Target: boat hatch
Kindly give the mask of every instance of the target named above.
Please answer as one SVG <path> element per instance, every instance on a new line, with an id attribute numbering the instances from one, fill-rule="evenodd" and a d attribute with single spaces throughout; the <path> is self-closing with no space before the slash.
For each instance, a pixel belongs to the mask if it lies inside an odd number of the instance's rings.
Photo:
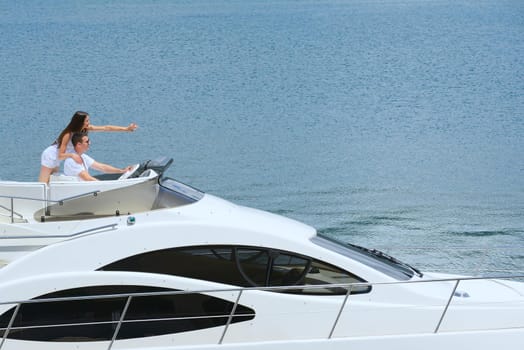
<path id="1" fill-rule="evenodd" d="M 409 280 L 416 274 L 421 277 L 422 275 L 418 270 L 402 262 L 379 251 L 365 248 L 345 243 L 328 236 L 321 234 L 319 234 L 311 239 L 312 242 L 320 246 L 350 258 L 370 267 L 398 280 Z"/>

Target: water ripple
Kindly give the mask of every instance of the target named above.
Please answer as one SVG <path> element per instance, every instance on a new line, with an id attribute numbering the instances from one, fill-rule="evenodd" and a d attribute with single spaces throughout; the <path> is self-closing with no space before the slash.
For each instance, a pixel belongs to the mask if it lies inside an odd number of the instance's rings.
<path id="1" fill-rule="evenodd" d="M 524 233 L 524 230 L 506 229 L 500 230 L 488 230 L 466 231 L 452 231 L 446 232 L 450 235 L 456 236 L 471 237 L 479 237 L 502 236 L 515 236 Z"/>

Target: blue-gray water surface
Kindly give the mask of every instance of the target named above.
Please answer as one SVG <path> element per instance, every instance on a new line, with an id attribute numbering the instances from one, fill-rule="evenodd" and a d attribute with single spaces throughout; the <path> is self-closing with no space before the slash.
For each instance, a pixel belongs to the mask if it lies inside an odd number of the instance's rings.
<path id="1" fill-rule="evenodd" d="M 76 110 L 86 110 L 94 125 L 139 123 L 136 133 L 91 133 L 91 156 L 104 163 L 122 166 L 161 155 L 173 156 L 175 162 L 167 175 L 240 204 L 256 207 L 306 222 L 324 233 L 357 244 L 379 248 L 423 269 L 474 274 L 499 274 L 524 268 L 524 2 L 517 0 L 361 0 L 164 0 L 154 1 L 132 0 L 59 1 L 21 0 L 0 3 L 0 148 L 2 152 L 1 180 L 36 181 L 39 172 L 41 151 L 56 138 Z"/>

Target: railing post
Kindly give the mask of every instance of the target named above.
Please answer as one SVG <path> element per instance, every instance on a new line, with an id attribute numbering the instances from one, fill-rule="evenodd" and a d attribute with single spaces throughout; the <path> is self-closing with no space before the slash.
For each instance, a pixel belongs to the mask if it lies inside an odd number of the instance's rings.
<path id="1" fill-rule="evenodd" d="M 132 298 L 134 296 L 130 295 L 127 298 L 126 304 L 125 305 L 114 333 L 111 341 L 109 345 L 108 350 L 110 350 L 112 347 L 117 337 L 122 324 L 126 314 Z"/>
<path id="2" fill-rule="evenodd" d="M 11 223 L 14 223 L 14 198 L 12 198 L 10 199 L 11 205 Z"/>
<path id="3" fill-rule="evenodd" d="M 21 304 L 19 302 L 16 307 L 8 325 L 7 329 L 4 332 L 4 334 L 2 340 L 0 344 L 0 349 L 2 348 L 4 343 L 7 338 L 9 332 L 13 324 L 19 310 Z"/>
<path id="4" fill-rule="evenodd" d="M 442 313 L 439 321 L 434 331 L 435 334 L 438 333 L 439 329 L 444 318 L 446 314 L 453 297 L 455 293 L 457 288 L 460 281 L 461 280 L 457 279 L 453 289 L 450 296 L 449 297 L 446 305 L 445 308 Z"/>
<path id="5" fill-rule="evenodd" d="M 352 289 L 352 285 L 350 283 L 349 287 L 342 304 L 340 308 L 336 318 L 333 324 L 332 328 L 328 337 L 328 339 L 331 339 L 337 324 L 338 324 L 338 322 L 344 309 Z"/>
<path id="6" fill-rule="evenodd" d="M 242 288 L 239 292 L 239 293 L 236 300 L 231 312 L 229 316 L 223 332 L 220 339 L 218 344 L 222 344 L 223 341 L 226 333 L 234 315 L 241 296 L 243 292 L 243 290 Z"/>

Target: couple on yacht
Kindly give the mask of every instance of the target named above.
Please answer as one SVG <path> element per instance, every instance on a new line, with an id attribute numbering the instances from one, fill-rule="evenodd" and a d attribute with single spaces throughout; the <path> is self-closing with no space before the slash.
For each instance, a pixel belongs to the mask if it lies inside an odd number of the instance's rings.
<path id="1" fill-rule="evenodd" d="M 80 172 L 77 171 L 81 168 L 88 173 L 88 169 L 90 166 L 98 170 L 105 169 L 100 171 L 108 172 L 104 170 L 115 173 L 125 172 L 125 170 L 112 167 L 102 163 L 95 162 L 91 158 L 86 162 L 81 155 L 86 152 L 88 147 L 81 153 L 77 152 L 72 139 L 75 133 L 84 133 L 88 140 L 87 133 L 91 131 L 126 131 L 133 132 L 138 128 L 137 124 L 131 123 L 127 126 L 119 126 L 111 125 L 97 126 L 90 124 L 90 117 L 87 112 L 77 111 L 72 117 L 70 122 L 60 134 L 54 143 L 45 149 L 41 156 L 41 169 L 38 181 L 48 183 L 51 175 L 59 170 L 61 160 L 70 160 L 67 172 L 64 164 L 64 171 L 67 175 L 75 172 L 74 176 L 79 176 Z M 79 177 L 83 180 L 97 180 L 89 176 Z M 76 164 L 76 166 L 71 165 L 71 161 Z M 84 158 L 89 156 L 84 155 Z"/>
<path id="2" fill-rule="evenodd" d="M 90 140 L 88 134 L 85 132 L 80 132 L 78 133 L 74 133 L 71 138 L 75 153 L 80 156 L 82 163 L 78 163 L 72 158 L 67 158 L 64 163 L 64 175 L 69 176 L 77 176 L 79 180 L 88 181 L 96 181 L 99 180 L 89 174 L 89 167 L 100 171 L 104 173 L 124 173 L 130 170 L 133 166 L 128 166 L 122 169 L 106 164 L 98 162 L 86 154 L 90 146 Z"/>

